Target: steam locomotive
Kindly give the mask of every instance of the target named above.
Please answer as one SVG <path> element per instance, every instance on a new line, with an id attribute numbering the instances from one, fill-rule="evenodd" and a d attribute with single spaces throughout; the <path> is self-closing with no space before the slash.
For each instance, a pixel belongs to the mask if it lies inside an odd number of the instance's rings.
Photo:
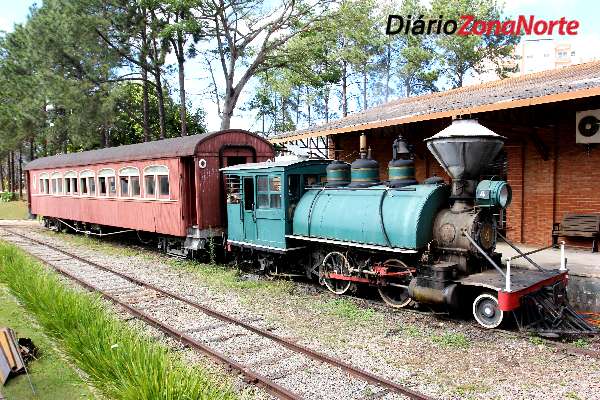
<path id="1" fill-rule="evenodd" d="M 436 176 L 417 184 L 415 178 L 413 157 L 404 139 L 400 137 L 394 142 L 388 182 L 380 182 L 378 178 L 379 164 L 370 157 L 365 135 L 360 136 L 360 157 L 350 165 L 338 161 L 322 160 L 293 160 L 245 164 L 223 168 L 227 193 L 227 251 L 240 262 L 251 263 L 274 274 L 303 274 L 317 280 L 335 294 L 344 294 L 354 285 L 362 284 L 376 287 L 385 303 L 396 308 L 403 308 L 413 303 L 441 305 L 452 310 L 462 309 L 469 303 L 475 320 L 485 328 L 497 328 L 513 311 L 520 328 L 548 332 L 589 330 L 589 326 L 569 307 L 566 294 L 568 275 L 566 270 L 507 270 L 502 264 L 501 255 L 495 252 L 497 240 L 505 240 L 497 226 L 497 215 L 511 203 L 511 189 L 506 181 L 494 179 L 479 180 L 481 171 L 502 149 L 505 138 L 482 126 L 475 120 L 456 120 L 448 127 L 425 141 L 429 150 L 452 179 L 451 186 Z"/>

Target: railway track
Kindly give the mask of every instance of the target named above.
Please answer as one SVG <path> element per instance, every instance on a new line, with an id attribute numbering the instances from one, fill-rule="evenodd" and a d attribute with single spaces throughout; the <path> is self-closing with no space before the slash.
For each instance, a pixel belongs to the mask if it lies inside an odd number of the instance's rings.
<path id="1" fill-rule="evenodd" d="M 304 388 L 318 388 L 322 383 L 313 381 L 325 379 L 330 382 L 328 394 L 319 393 L 322 398 L 390 399 L 395 398 L 430 399 L 431 397 L 322 353 L 318 352 L 232 316 L 222 313 L 165 288 L 161 288 L 87 259 L 55 246 L 15 231 L 2 225 L 3 230 L 9 234 L 3 236 L 43 263 L 89 290 L 100 293 L 102 297 L 123 308 L 126 312 L 159 330 L 164 334 L 238 372 L 249 382 L 263 388 L 272 395 L 282 399 L 318 398 L 319 394 L 298 390 Z M 161 315 L 181 316 L 183 311 L 187 322 L 193 319 L 195 323 L 193 328 L 178 327 L 178 317 L 169 321 L 152 314 L 152 308 L 162 308 Z M 227 333 L 223 335 L 214 334 L 216 330 Z"/>

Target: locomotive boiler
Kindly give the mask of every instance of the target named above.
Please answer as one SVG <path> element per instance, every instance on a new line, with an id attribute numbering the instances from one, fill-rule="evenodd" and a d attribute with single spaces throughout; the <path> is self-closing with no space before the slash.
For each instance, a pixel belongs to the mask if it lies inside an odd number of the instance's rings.
<path id="1" fill-rule="evenodd" d="M 385 302 L 393 307 L 402 308 L 414 303 L 443 305 L 451 309 L 470 307 L 477 322 L 487 328 L 495 328 L 503 322 L 506 313 L 527 307 L 529 318 L 521 321 L 523 325 L 540 326 L 547 322 L 546 313 L 536 296 L 544 297 L 544 304 L 568 310 L 565 291 L 568 273 L 560 270 L 506 270 L 495 250 L 499 235 L 498 216 L 511 202 L 511 189 L 507 182 L 498 178 L 481 179 L 482 171 L 501 151 L 505 138 L 482 126 L 475 120 L 456 120 L 449 126 L 426 141 L 427 147 L 452 180 L 449 185 L 436 176 L 419 183 L 415 181 L 413 156 L 402 136 L 395 140 L 389 167 L 389 181 L 380 182 L 378 162 L 371 159 L 365 135 L 361 136 L 360 157 L 350 165 L 338 161 L 302 160 L 254 164 L 223 168 L 235 201 L 228 204 L 228 249 L 241 259 L 255 259 L 262 269 L 278 273 L 300 270 L 310 277 L 315 277 L 335 294 L 344 294 L 355 284 L 375 285 Z M 565 318 L 558 323 L 571 326 L 581 324 Z M 309 182 L 307 176 L 315 177 Z"/>

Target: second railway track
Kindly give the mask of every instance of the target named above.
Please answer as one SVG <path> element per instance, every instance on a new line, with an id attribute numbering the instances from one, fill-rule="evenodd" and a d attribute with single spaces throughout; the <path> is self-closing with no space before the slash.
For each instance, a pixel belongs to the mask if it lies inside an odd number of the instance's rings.
<path id="1" fill-rule="evenodd" d="M 19 246 L 45 264 L 90 290 L 98 292 L 106 299 L 122 307 L 130 314 L 186 345 L 241 373 L 248 381 L 261 387 L 274 396 L 284 399 L 392 399 L 397 398 L 428 399 L 432 398 L 405 386 L 351 365 L 343 361 L 313 350 L 240 319 L 215 310 L 163 287 L 159 287 L 124 273 L 79 256 L 63 249 L 15 231 L 11 228 L 1 227 L 8 235 L 3 236 Z M 160 316 L 152 311 L 161 309 Z"/>

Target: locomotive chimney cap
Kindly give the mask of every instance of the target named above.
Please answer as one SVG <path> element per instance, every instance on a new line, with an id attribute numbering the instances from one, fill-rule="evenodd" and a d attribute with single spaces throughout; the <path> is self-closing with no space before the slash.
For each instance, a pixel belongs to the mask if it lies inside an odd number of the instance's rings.
<path id="1" fill-rule="evenodd" d="M 453 180 L 471 180 L 478 179 L 481 170 L 495 158 L 502 148 L 506 138 L 481 125 L 474 119 L 454 120 L 452 124 L 435 135 L 425 140 L 430 151 Z"/>
<path id="2" fill-rule="evenodd" d="M 461 137 L 466 138 L 495 138 L 505 140 L 506 138 L 497 134 L 484 126 L 480 125 L 477 119 L 459 119 L 452 121 L 451 125 L 429 138 L 425 139 L 426 143 L 433 139 L 444 138 L 457 138 Z"/>

